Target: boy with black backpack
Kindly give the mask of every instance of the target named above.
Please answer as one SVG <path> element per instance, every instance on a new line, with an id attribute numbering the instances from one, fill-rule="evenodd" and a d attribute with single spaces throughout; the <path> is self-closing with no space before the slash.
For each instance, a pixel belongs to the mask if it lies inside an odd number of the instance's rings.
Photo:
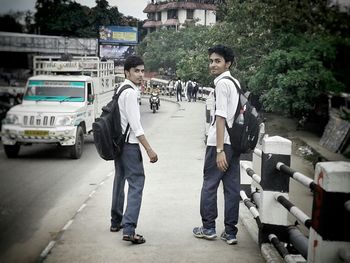
<path id="1" fill-rule="evenodd" d="M 225 127 L 226 121 L 230 127 L 234 120 L 235 113 L 239 102 L 239 93 L 233 82 L 234 81 L 239 85 L 238 81 L 232 77 L 229 70 L 234 61 L 234 54 L 231 48 L 222 45 L 218 45 L 208 49 L 209 57 L 209 68 L 211 75 L 215 76 L 214 82 L 215 86 L 215 110 L 213 118 L 213 122 L 209 129 L 208 134 L 206 152 L 203 172 L 204 172 L 200 203 L 200 213 L 202 221 L 202 226 L 193 228 L 193 233 L 195 237 L 210 240 L 217 238 L 216 230 L 217 206 L 217 193 L 220 182 L 222 181 L 224 190 L 224 228 L 220 238 L 230 245 L 237 244 L 237 229 L 240 195 L 240 170 L 239 161 L 240 153 L 235 152 L 231 146 L 229 135 Z M 231 77 L 232 81 L 227 79 Z"/>
<path id="2" fill-rule="evenodd" d="M 197 99 L 197 95 L 199 88 L 198 83 L 195 81 L 193 81 L 193 84 L 194 88 L 193 86 L 192 97 L 192 98 L 195 103 Z"/>
<path id="3" fill-rule="evenodd" d="M 135 233 L 135 229 L 137 225 L 140 210 L 145 177 L 142 159 L 142 155 L 139 144 L 140 142 L 146 151 L 151 163 L 157 162 L 158 157 L 151 147 L 144 134 L 144 131 L 140 121 L 140 107 L 137 99 L 138 95 L 137 85 L 141 85 L 144 73 L 144 62 L 139 56 L 129 56 L 126 60 L 124 66 L 125 80 L 120 86 L 118 91 L 127 85 L 132 87 L 124 90 L 119 96 L 118 101 L 121 123 L 123 134 L 127 131 L 125 138 L 125 142 L 121 154 L 115 158 L 115 175 L 113 189 L 111 215 L 111 221 L 110 232 L 117 232 L 123 227 L 123 240 L 132 242 L 134 244 L 141 244 L 145 242 L 145 238 L 141 235 Z M 124 205 L 124 189 L 125 181 L 129 182 L 128 183 L 127 206 L 123 215 Z"/>
<path id="4" fill-rule="evenodd" d="M 175 84 L 176 92 L 177 102 L 182 101 L 182 83 L 180 78 L 178 78 Z"/>
<path id="5" fill-rule="evenodd" d="M 188 102 L 191 102 L 193 91 L 193 83 L 190 79 L 187 83 L 186 88 L 186 94 Z"/>

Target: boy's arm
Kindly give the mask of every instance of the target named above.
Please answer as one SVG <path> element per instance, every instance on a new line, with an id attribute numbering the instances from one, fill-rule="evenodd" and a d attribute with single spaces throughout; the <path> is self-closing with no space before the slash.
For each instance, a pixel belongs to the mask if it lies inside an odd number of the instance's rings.
<path id="1" fill-rule="evenodd" d="M 157 162 L 158 158 L 157 154 L 155 153 L 148 142 L 148 141 L 145 136 L 146 135 L 140 135 L 142 136 L 138 136 L 137 138 L 142 145 L 146 151 L 148 156 L 149 156 L 150 162 L 153 163 Z"/>
<path id="2" fill-rule="evenodd" d="M 217 148 L 217 154 L 216 162 L 219 169 L 219 170 L 224 172 L 225 171 L 228 169 L 228 164 L 226 158 L 225 152 L 223 151 L 224 150 L 224 139 L 225 125 L 226 119 L 220 116 L 216 115 L 216 127 L 217 145 L 216 150 Z M 218 152 L 219 150 L 223 150 L 221 152 Z"/>
<path id="3" fill-rule="evenodd" d="M 129 92 L 128 96 L 126 98 L 126 106 L 127 118 L 129 122 L 131 128 L 134 132 L 136 137 L 145 149 L 150 159 L 150 162 L 155 163 L 158 159 L 157 154 L 153 151 L 144 134 L 144 131 L 141 124 L 140 119 L 140 114 L 139 110 L 134 110 L 138 108 L 137 103 L 137 93 L 135 92 Z"/>

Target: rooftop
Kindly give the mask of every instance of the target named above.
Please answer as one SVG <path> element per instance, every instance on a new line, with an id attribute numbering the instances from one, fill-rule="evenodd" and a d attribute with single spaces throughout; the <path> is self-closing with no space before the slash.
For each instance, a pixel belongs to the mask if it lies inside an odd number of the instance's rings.
<path id="1" fill-rule="evenodd" d="M 179 1 L 176 2 L 172 1 L 167 1 L 169 2 L 152 3 L 148 4 L 144 10 L 142 11 L 145 13 L 149 13 L 160 12 L 164 10 L 179 9 L 197 9 L 212 10 L 216 10 L 216 6 L 214 4 L 202 3 L 203 1 L 199 2 L 195 2 Z"/>

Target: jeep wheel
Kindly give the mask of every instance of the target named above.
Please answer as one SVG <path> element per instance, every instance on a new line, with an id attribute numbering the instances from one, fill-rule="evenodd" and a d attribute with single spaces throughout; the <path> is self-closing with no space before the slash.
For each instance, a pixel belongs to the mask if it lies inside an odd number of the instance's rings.
<path id="1" fill-rule="evenodd" d="M 18 155 L 20 149 L 20 145 L 18 144 L 14 144 L 16 145 L 4 145 L 4 149 L 5 153 L 8 158 L 16 158 Z"/>
<path id="2" fill-rule="evenodd" d="M 73 159 L 80 159 L 81 156 L 83 152 L 84 140 L 84 136 L 82 128 L 79 126 L 77 129 L 76 136 L 76 140 L 75 145 L 70 146 L 70 157 Z"/>

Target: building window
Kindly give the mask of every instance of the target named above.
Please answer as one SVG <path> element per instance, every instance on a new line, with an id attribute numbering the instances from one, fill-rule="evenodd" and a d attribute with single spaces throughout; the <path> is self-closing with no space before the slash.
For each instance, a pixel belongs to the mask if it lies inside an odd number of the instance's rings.
<path id="1" fill-rule="evenodd" d="M 178 10 L 174 9 L 171 9 L 167 11 L 167 19 L 177 19 L 178 17 Z"/>
<path id="2" fill-rule="evenodd" d="M 149 20 L 155 20 L 155 13 L 148 13 L 148 15 L 147 15 Z"/>
<path id="3" fill-rule="evenodd" d="M 192 8 L 191 10 L 187 10 L 186 19 L 194 19 L 194 11 Z"/>
<path id="4" fill-rule="evenodd" d="M 161 21 L 161 12 L 157 12 L 157 21 Z"/>

